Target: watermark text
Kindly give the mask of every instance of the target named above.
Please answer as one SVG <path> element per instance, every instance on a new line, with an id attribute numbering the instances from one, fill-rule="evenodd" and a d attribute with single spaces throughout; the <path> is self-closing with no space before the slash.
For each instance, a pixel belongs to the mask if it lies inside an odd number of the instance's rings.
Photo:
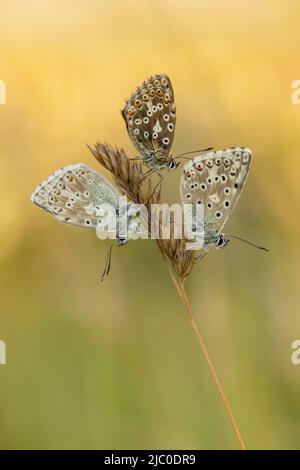
<path id="1" fill-rule="evenodd" d="M 2 340 L 0 340 L 0 364 L 4 365 L 5 363 L 6 365 L 6 345 L 4 341 Z"/>
<path id="2" fill-rule="evenodd" d="M 291 88 L 295 90 L 292 94 L 291 96 L 291 100 L 293 104 L 297 105 L 300 104 L 300 80 L 294 80 L 291 85 Z"/>
<path id="3" fill-rule="evenodd" d="M 0 105 L 2 105 L 6 104 L 6 85 L 4 81 L 0 80 Z"/>
<path id="4" fill-rule="evenodd" d="M 291 363 L 294 365 L 299 365 L 300 363 L 300 340 L 294 340 L 291 345 L 291 348 L 294 350 L 291 355 Z"/>

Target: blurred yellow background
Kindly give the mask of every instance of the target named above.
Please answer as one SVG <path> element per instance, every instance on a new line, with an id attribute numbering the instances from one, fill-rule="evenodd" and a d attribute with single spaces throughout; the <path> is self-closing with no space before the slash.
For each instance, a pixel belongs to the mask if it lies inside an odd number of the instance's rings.
<path id="1" fill-rule="evenodd" d="M 226 230 L 270 247 L 269 255 L 234 241 L 222 251 L 213 250 L 195 269 L 186 283 L 194 312 L 248 447 L 280 449 L 299 448 L 300 422 L 300 366 L 291 365 L 291 341 L 300 339 L 299 238 L 300 105 L 291 104 L 291 83 L 300 77 L 299 52 L 300 3 L 296 0 L 239 1 L 103 0 L 25 0 L 2 0 L 0 22 L 0 77 L 7 85 L 7 105 L 0 105 L 0 265 L 0 338 L 7 344 L 7 365 L 0 365 L 0 448 L 123 448 L 204 448 L 237 448 L 235 437 L 185 314 L 154 242 L 143 240 L 132 242 L 114 253 L 111 276 L 103 283 L 98 282 L 109 241 L 99 241 L 94 233 L 64 226 L 31 204 L 30 195 L 34 187 L 57 168 L 81 161 L 103 172 L 84 144 L 101 139 L 124 147 L 131 156 L 137 155 L 127 135 L 120 111 L 125 99 L 149 74 L 168 72 L 173 84 L 178 112 L 174 154 L 198 148 L 243 145 L 253 149 L 253 163 L 245 189 Z M 165 176 L 164 197 L 170 201 L 179 200 L 179 171 Z"/>

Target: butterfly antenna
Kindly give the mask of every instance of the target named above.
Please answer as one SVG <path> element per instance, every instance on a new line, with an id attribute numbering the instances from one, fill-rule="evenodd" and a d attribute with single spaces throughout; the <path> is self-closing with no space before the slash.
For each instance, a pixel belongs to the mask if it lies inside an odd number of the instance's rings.
<path id="1" fill-rule="evenodd" d="M 113 242 L 110 246 L 108 250 L 105 264 L 103 272 L 101 276 L 101 281 L 103 281 L 105 277 L 109 274 L 111 266 L 112 250 L 113 247 L 115 242 Z"/>
<path id="2" fill-rule="evenodd" d="M 180 158 L 188 160 L 192 159 L 189 157 L 185 157 L 183 156 L 199 152 L 204 152 L 208 151 L 213 150 L 213 147 L 208 147 L 210 148 L 202 149 L 198 149 L 193 151 L 185 152 L 181 154 L 180 154 L 173 158 L 175 160 Z"/>
<path id="3" fill-rule="evenodd" d="M 228 238 L 231 239 L 236 239 L 241 241 L 247 244 L 256 248 L 264 251 L 269 252 L 269 249 L 266 248 L 255 244 L 249 241 L 244 239 L 237 236 L 235 236 L 229 235 Z"/>

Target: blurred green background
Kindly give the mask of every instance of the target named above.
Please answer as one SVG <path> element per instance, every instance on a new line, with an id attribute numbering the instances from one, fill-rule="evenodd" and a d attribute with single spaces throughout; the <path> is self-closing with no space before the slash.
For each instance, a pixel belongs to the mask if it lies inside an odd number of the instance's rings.
<path id="1" fill-rule="evenodd" d="M 213 250 L 195 269 L 186 283 L 194 313 L 237 419 L 247 448 L 300 449 L 300 367 L 291 365 L 291 342 L 300 338 L 299 235 L 300 106 L 291 104 L 291 82 L 300 78 L 299 51 L 300 6 L 298 0 L 237 1 L 105 0 L 43 0 L 1 0 L 0 33 L 0 79 L 7 83 L 7 104 L 0 107 L 0 217 L 0 338 L 7 344 L 7 365 L 0 365 L 0 448 L 70 448 L 74 449 L 107 448 L 199 448 L 204 449 L 237 448 L 235 437 L 187 319 L 154 241 L 134 241 L 114 253 L 111 276 L 101 285 L 99 279 L 109 241 L 98 241 L 94 232 L 73 229 L 58 223 L 30 203 L 30 194 L 37 184 L 59 167 L 81 161 L 103 172 L 84 145 L 102 139 L 124 147 L 131 156 L 135 155 L 119 111 L 124 101 L 139 83 L 153 73 L 168 72 L 173 82 L 178 114 L 174 153 L 210 146 L 217 148 L 239 145 L 252 147 L 254 158 L 248 182 L 226 230 L 270 247 L 269 255 L 237 242 L 222 251 Z M 166 175 L 164 195 L 168 201 L 179 201 L 179 172 Z"/>

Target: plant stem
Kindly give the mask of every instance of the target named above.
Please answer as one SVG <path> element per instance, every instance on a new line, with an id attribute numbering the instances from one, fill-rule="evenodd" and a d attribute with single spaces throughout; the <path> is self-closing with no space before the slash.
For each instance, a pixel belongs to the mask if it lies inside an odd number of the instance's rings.
<path id="1" fill-rule="evenodd" d="M 175 276 L 168 262 L 167 261 L 168 268 L 172 279 L 176 288 L 177 292 L 187 314 L 196 337 L 209 368 L 213 378 L 214 382 L 223 402 L 227 413 L 230 419 L 232 425 L 241 450 L 246 450 L 246 448 L 237 424 L 230 406 L 225 394 L 222 386 L 213 364 L 211 360 L 202 337 L 193 316 L 191 308 L 184 286 L 183 282 L 178 280 Z"/>

